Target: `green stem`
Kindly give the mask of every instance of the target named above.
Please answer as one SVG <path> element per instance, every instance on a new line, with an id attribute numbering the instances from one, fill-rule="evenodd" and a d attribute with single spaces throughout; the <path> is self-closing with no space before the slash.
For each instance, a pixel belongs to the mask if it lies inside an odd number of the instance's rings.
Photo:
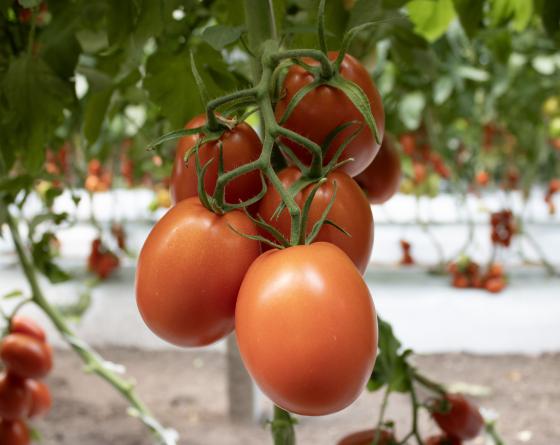
<path id="1" fill-rule="evenodd" d="M 274 418 L 271 424 L 274 445 L 295 445 L 296 442 L 294 426 L 294 421 L 289 412 L 275 405 L 274 408 Z"/>
<path id="2" fill-rule="evenodd" d="M 385 414 L 388 404 L 389 396 L 391 391 L 389 386 L 387 385 L 384 393 L 377 424 L 376 432 L 373 440 L 372 445 L 378 445 L 379 441 L 381 438 L 381 432 Z"/>
<path id="3" fill-rule="evenodd" d="M 486 427 L 486 432 L 492 439 L 493 440 L 495 445 L 505 445 L 504 441 L 498 433 L 496 429 L 495 424 L 494 422 L 490 422 L 486 424 L 485 429 Z"/>
<path id="4" fill-rule="evenodd" d="M 412 434 L 416 439 L 418 445 L 425 445 L 420 435 L 418 428 L 418 412 L 420 406 L 417 399 L 416 391 L 414 387 L 413 381 L 410 386 L 410 394 L 412 409 Z M 412 376 L 410 376 L 412 381 Z"/>
<path id="5" fill-rule="evenodd" d="M 548 261 L 544 252 L 542 248 L 535 239 L 528 231 L 524 230 L 523 234 L 537 253 L 539 255 L 541 263 L 545 268 L 549 274 L 549 275 L 554 276 L 558 274 L 558 273 L 554 266 Z"/>
<path id="6" fill-rule="evenodd" d="M 412 374 L 413 378 L 419 383 L 423 386 L 435 392 L 445 395 L 446 391 L 444 387 L 440 384 L 430 379 L 425 376 L 414 370 Z"/>
<path id="7" fill-rule="evenodd" d="M 32 294 L 32 301 L 41 308 L 69 344 L 84 362 L 88 371 L 96 374 L 112 386 L 127 400 L 129 404 L 136 412 L 141 421 L 152 430 L 161 443 L 168 445 L 174 445 L 176 440 L 165 437 L 165 430 L 151 415 L 146 407 L 134 391 L 134 385 L 107 368 L 105 361 L 86 344 L 77 338 L 58 311 L 47 301 L 39 284 L 35 268 L 28 256 L 17 225 L 7 205 L 5 211 L 6 222 L 10 230 L 17 254 L 24 273 L 30 286 Z"/>
<path id="8" fill-rule="evenodd" d="M 305 57 L 312 58 L 318 61 L 321 65 L 321 76 L 325 79 L 331 79 L 334 75 L 335 71 L 334 71 L 332 62 L 329 59 L 325 53 L 319 50 L 309 49 L 296 49 L 292 50 L 288 50 L 280 52 L 274 55 L 273 58 L 274 61 L 279 62 L 285 59 L 297 59 Z"/>
<path id="9" fill-rule="evenodd" d="M 328 49 L 325 36 L 325 0 L 320 0 L 319 8 L 318 13 L 318 35 L 319 45 L 321 50 L 324 54 L 328 54 Z"/>

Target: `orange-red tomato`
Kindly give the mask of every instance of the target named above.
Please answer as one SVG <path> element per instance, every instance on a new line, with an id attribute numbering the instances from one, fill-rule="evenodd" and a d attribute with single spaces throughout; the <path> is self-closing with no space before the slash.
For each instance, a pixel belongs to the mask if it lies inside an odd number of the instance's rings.
<path id="1" fill-rule="evenodd" d="M 217 215 L 203 207 L 198 198 L 188 198 L 170 209 L 152 229 L 139 255 L 136 277 L 136 295 L 138 307 L 145 322 L 151 330 L 166 341 L 182 346 L 200 346 L 210 344 L 231 332 L 234 327 L 234 316 L 237 294 L 246 271 L 260 253 L 259 243 L 241 236 L 233 231 L 231 227 L 242 233 L 256 235 L 257 229 L 247 216 L 240 211 L 233 211 L 223 215 Z"/>
<path id="2" fill-rule="evenodd" d="M 396 445 L 397 443 L 394 436 L 392 432 L 387 430 L 382 429 L 378 434 L 377 429 L 370 429 L 368 430 L 362 431 L 351 434 L 345 437 L 339 441 L 338 445 L 371 445 L 377 437 L 376 445 Z"/>
<path id="3" fill-rule="evenodd" d="M 202 166 L 213 159 L 205 174 L 204 182 L 206 191 L 210 196 L 214 192 L 218 173 L 219 145 L 222 144 L 224 168 L 226 172 L 255 160 L 259 157 L 262 150 L 262 145 L 256 132 L 247 123 L 240 123 L 230 130 L 225 131 L 219 140 L 207 143 L 199 147 L 199 157 Z M 173 201 L 177 202 L 190 197 L 198 197 L 198 176 L 196 172 L 195 158 L 191 156 L 185 164 L 185 153 L 195 147 L 201 136 L 196 134 L 184 137 L 179 141 L 176 152 L 172 175 L 171 192 Z M 228 183 L 225 189 L 225 198 L 228 203 L 235 204 L 253 197 L 258 194 L 261 189 L 260 173 L 256 170 L 241 176 Z M 206 121 L 206 115 L 199 115 L 191 120 L 185 128 L 194 128 L 204 125 Z"/>
<path id="4" fill-rule="evenodd" d="M 40 416 L 47 413 L 50 409 L 52 405 L 52 400 L 51 396 L 50 391 L 47 385 L 42 382 L 33 379 L 29 379 L 26 383 L 31 395 L 31 405 L 28 414 L 29 417 L 33 417 Z"/>
<path id="5" fill-rule="evenodd" d="M 377 353 L 377 321 L 375 309 L 367 286 L 358 271 L 345 253 L 333 244 L 321 242 L 314 244 L 267 251 L 252 264 L 242 283 L 236 307 L 236 333 L 241 356 L 248 371 L 264 393 L 278 406 L 295 413 L 305 415 L 325 415 L 341 410 L 350 404 L 359 396 L 371 374 Z"/>
<path id="6" fill-rule="evenodd" d="M 387 201 L 398 191 L 401 178 L 401 163 L 399 155 L 391 139 L 386 134 L 378 154 L 371 164 L 359 175 L 355 179 L 361 187 L 365 190 L 371 204 L 381 204 Z"/>
<path id="7" fill-rule="evenodd" d="M 370 205 L 363 192 L 354 180 L 342 171 L 334 171 L 328 175 L 326 183 L 321 186 L 314 197 L 310 210 L 306 233 L 310 233 L 314 225 L 319 219 L 333 197 L 336 182 L 336 198 L 327 218 L 348 232 L 351 236 L 345 234 L 335 227 L 328 225 L 324 225 L 315 239 L 315 243 L 321 241 L 333 243 L 342 249 L 352 260 L 361 273 L 365 273 L 371 254 L 374 237 L 374 223 Z M 275 227 L 289 240 L 291 225 L 291 220 L 288 210 L 284 209 L 278 218 L 271 218 L 281 201 L 280 194 L 271 185 L 259 205 L 259 214 L 270 224 Z M 301 172 L 295 167 L 289 167 L 279 172 L 279 177 L 285 187 L 289 187 L 301 176 Z M 301 209 L 313 189 L 313 185 L 306 187 L 294 197 Z M 271 237 L 268 233 L 263 231 L 262 235 Z"/>
<path id="8" fill-rule="evenodd" d="M 0 418 L 7 420 L 15 420 L 26 417 L 29 411 L 31 404 L 31 394 L 26 384 L 26 380 L 11 374 L 2 374 L 0 377 Z"/>
<path id="9" fill-rule="evenodd" d="M 461 395 L 447 394 L 445 399 L 438 402 L 436 407 L 432 412 L 432 416 L 442 431 L 451 436 L 456 437 L 462 440 L 469 440 L 475 438 L 481 431 L 484 425 L 484 421 L 477 407 Z M 443 412 L 441 410 L 442 405 L 448 405 L 449 409 Z"/>
<path id="10" fill-rule="evenodd" d="M 49 345 L 35 338 L 25 335 L 24 334 L 10 334 L 3 339 L 0 345 L 0 357 L 3 362 L 10 373 L 25 378 L 41 378 L 47 375 L 52 368 L 52 350 Z"/>
<path id="11" fill-rule="evenodd" d="M 16 421 L 0 420 L 0 444 L 5 445 L 26 445 L 30 444 L 30 436 L 29 431 L 25 423 L 21 421 Z"/>
<path id="12" fill-rule="evenodd" d="M 437 436 L 432 436 L 428 438 L 424 441 L 426 445 L 462 445 L 462 444 L 461 440 L 455 437 L 443 435 L 435 435 Z"/>
<path id="13" fill-rule="evenodd" d="M 357 135 L 346 147 L 339 160 L 355 159 L 340 168 L 351 176 L 355 176 L 364 170 L 375 157 L 380 147 L 361 114 L 343 92 L 331 86 L 321 85 L 310 92 L 300 101 L 283 126 L 321 145 L 336 128 L 345 123 L 355 121 L 362 123 L 363 127 Z M 381 139 L 383 138 L 385 119 L 381 98 L 375 84 L 362 64 L 352 56 L 346 54 L 340 68 L 340 75 L 358 85 L 368 97 L 370 105 Z M 275 109 L 276 118 L 280 120 L 294 95 L 302 88 L 314 81 L 314 76 L 299 65 L 292 65 L 288 71 L 284 81 L 282 95 Z M 324 164 L 329 162 L 342 142 L 356 131 L 357 125 L 352 125 L 339 133 L 330 146 L 324 157 Z M 304 163 L 309 164 L 312 159 L 309 151 L 290 140 L 282 139 Z M 312 66 L 319 66 L 318 62 L 313 59 L 303 58 L 304 62 Z M 328 52 L 329 60 L 335 60 L 339 52 Z"/>
<path id="14" fill-rule="evenodd" d="M 41 341 L 46 341 L 46 336 L 45 331 L 33 320 L 27 317 L 19 315 L 17 315 L 12 318 L 10 329 L 10 333 L 17 333 L 27 335 L 35 338 Z"/>

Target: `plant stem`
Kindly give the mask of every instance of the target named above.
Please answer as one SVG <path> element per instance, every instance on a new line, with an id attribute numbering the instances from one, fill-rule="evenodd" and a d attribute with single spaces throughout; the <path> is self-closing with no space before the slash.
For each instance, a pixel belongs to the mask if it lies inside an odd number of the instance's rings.
<path id="1" fill-rule="evenodd" d="M 160 442 L 167 445 L 174 445 L 175 442 L 165 430 L 151 415 L 145 405 L 135 393 L 133 383 L 122 378 L 106 366 L 105 360 L 96 353 L 84 342 L 77 338 L 58 311 L 47 301 L 39 284 L 35 268 L 28 256 L 17 225 L 7 205 L 5 211 L 6 222 L 10 230 L 19 260 L 31 289 L 33 302 L 41 308 L 68 343 L 80 357 L 86 365 L 88 371 L 96 374 L 116 389 L 128 402 L 142 422 L 151 429 Z"/>
<path id="2" fill-rule="evenodd" d="M 274 406 L 274 417 L 271 426 L 274 443 L 274 445 L 295 445 L 296 442 L 294 426 L 293 428 L 294 421 L 289 412 L 275 405 Z"/>
<path id="3" fill-rule="evenodd" d="M 539 255 L 541 263 L 545 268 L 549 274 L 549 275 L 554 276 L 558 274 L 558 272 L 552 264 L 548 261 L 542 248 L 535 239 L 528 231 L 524 230 L 523 234 L 537 253 Z"/>
<path id="4" fill-rule="evenodd" d="M 381 406 L 375 435 L 373 439 L 372 445 L 377 445 L 381 437 L 381 431 L 384 418 L 385 414 L 388 404 L 389 396 L 391 391 L 389 385 L 387 385 L 383 397 Z"/>

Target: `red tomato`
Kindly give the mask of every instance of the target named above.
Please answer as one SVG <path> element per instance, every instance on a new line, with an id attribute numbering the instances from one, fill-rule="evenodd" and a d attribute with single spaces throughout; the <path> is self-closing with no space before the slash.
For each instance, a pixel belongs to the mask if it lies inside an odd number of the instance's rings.
<path id="1" fill-rule="evenodd" d="M 462 441 L 457 438 L 451 436 L 441 435 L 435 435 L 437 436 L 432 436 L 425 440 L 425 445 L 462 445 Z"/>
<path id="2" fill-rule="evenodd" d="M 47 375 L 52 368 L 52 350 L 49 345 L 35 338 L 25 335 L 15 333 L 5 337 L 0 345 L 0 357 L 6 366 L 9 372 L 24 378 L 41 378 Z"/>
<path id="3" fill-rule="evenodd" d="M 33 417 L 40 416 L 47 413 L 50 409 L 52 405 L 52 400 L 50 392 L 48 386 L 42 382 L 33 379 L 29 379 L 26 383 L 29 390 L 31 394 L 31 406 L 28 413 L 28 417 Z"/>
<path id="4" fill-rule="evenodd" d="M 237 294 L 246 271 L 260 253 L 259 243 L 235 234 L 230 225 L 243 234 L 257 235 L 257 229 L 247 216 L 240 211 L 235 211 L 222 215 L 217 215 L 204 208 L 198 198 L 188 198 L 170 209 L 152 229 L 139 255 L 136 277 L 136 294 L 138 307 L 145 322 L 151 330 L 166 341 L 182 346 L 200 346 L 209 344 L 223 337 L 234 329 L 234 316 Z"/>
<path id="5" fill-rule="evenodd" d="M 20 378 L 14 375 L 7 374 L 2 374 L 0 377 L 0 418 L 7 420 L 15 420 L 26 417 L 29 411 L 31 404 L 31 394 L 28 388 L 27 388 L 25 379 Z"/>
<path id="6" fill-rule="evenodd" d="M 391 139 L 386 134 L 378 154 L 371 164 L 359 175 L 355 179 L 361 187 L 365 190 L 371 204 L 381 204 L 387 201 L 398 191 L 401 178 L 401 163 L 399 154 L 395 148 Z"/>
<path id="7" fill-rule="evenodd" d="M 106 279 L 112 274 L 114 270 L 118 268 L 120 263 L 119 259 L 113 252 L 107 251 L 101 255 L 94 269 L 94 271 L 100 279 Z"/>
<path id="8" fill-rule="evenodd" d="M 0 420 L 0 444 L 5 445 L 26 445 L 30 444 L 30 435 L 27 427 L 25 423 L 21 421 L 16 421 Z"/>
<path id="9" fill-rule="evenodd" d="M 387 430 L 382 430 L 378 434 L 376 429 L 367 430 L 351 434 L 345 437 L 338 442 L 338 445 L 372 445 L 373 441 L 377 438 L 376 445 L 396 445 L 397 443 L 394 436 L 392 432 Z"/>
<path id="10" fill-rule="evenodd" d="M 321 242 L 265 252 L 255 261 L 247 272 L 240 289 L 236 310 L 236 331 L 240 352 L 246 368 L 264 393 L 277 405 L 294 413 L 313 416 L 330 414 L 347 407 L 359 396 L 371 374 L 377 353 L 377 321 L 375 309 L 367 286 L 356 268 L 344 252 L 333 244 Z"/>
<path id="11" fill-rule="evenodd" d="M 315 195 L 310 210 L 306 233 L 310 233 L 314 225 L 320 218 L 332 198 L 334 190 L 334 186 L 336 182 L 336 199 L 330 211 L 328 218 L 348 232 L 351 236 L 346 235 L 335 227 L 328 225 L 324 225 L 315 239 L 315 242 L 323 241 L 333 243 L 343 250 L 352 260 L 361 273 L 365 273 L 371 254 L 374 237 L 374 223 L 370 205 L 363 192 L 354 180 L 342 171 L 334 171 L 329 174 L 326 183 L 322 185 Z M 259 205 L 259 214 L 270 224 L 275 227 L 289 240 L 291 225 L 291 220 L 288 210 L 284 209 L 278 218 L 271 218 L 281 201 L 280 194 L 271 185 Z M 289 187 L 301 176 L 301 172 L 295 167 L 289 167 L 279 172 L 279 177 L 285 187 Z M 305 188 L 294 197 L 301 209 L 313 189 L 312 185 Z M 262 235 L 272 237 L 263 231 Z"/>
<path id="12" fill-rule="evenodd" d="M 475 438 L 481 431 L 484 425 L 484 421 L 477 407 L 471 403 L 461 395 L 448 394 L 444 400 L 440 400 L 432 412 L 432 416 L 442 431 L 451 436 L 456 437 L 462 440 L 469 440 Z M 442 407 L 444 411 L 447 407 L 449 409 L 442 413 Z"/>
<path id="13" fill-rule="evenodd" d="M 498 293 L 502 291 L 506 286 L 506 282 L 503 277 L 489 277 L 484 284 L 484 288 L 488 291 L 492 293 Z"/>
<path id="14" fill-rule="evenodd" d="M 400 136 L 399 141 L 403 149 L 404 153 L 408 155 L 412 155 L 416 150 L 416 138 L 414 134 L 412 133 L 405 133 Z"/>
<path id="15" fill-rule="evenodd" d="M 360 113 L 342 91 L 327 85 L 322 85 L 310 92 L 301 100 L 283 126 L 321 145 L 334 130 L 342 124 L 352 121 L 362 122 L 363 127 L 354 139 L 346 147 L 339 160 L 354 158 L 353 162 L 345 164 L 342 169 L 351 176 L 355 176 L 361 172 L 372 162 L 380 147 Z M 381 98 L 375 84 L 362 64 L 352 56 L 346 54 L 340 68 L 341 76 L 357 84 L 367 96 L 381 139 L 383 138 L 385 119 Z M 280 120 L 294 95 L 302 88 L 314 81 L 313 75 L 298 65 L 292 65 L 289 69 L 284 81 L 282 94 L 275 111 L 276 118 Z M 342 142 L 356 131 L 357 126 L 353 124 L 337 135 L 324 156 L 324 164 L 329 162 Z M 282 139 L 304 163 L 308 164 L 312 161 L 309 151 L 290 140 Z M 312 66 L 319 66 L 318 62 L 313 59 L 303 58 L 304 62 Z M 330 60 L 335 60 L 339 52 L 329 52 L 328 56 Z"/>
<path id="16" fill-rule="evenodd" d="M 44 330 L 33 320 L 27 317 L 19 315 L 17 315 L 12 318 L 10 329 L 10 332 L 13 333 L 23 334 L 37 339 L 44 342 L 46 339 L 46 335 Z"/>
<path id="17" fill-rule="evenodd" d="M 222 144 L 224 168 L 226 172 L 242 165 L 258 159 L 262 150 L 262 145 L 256 132 L 247 123 L 240 123 L 230 130 L 225 131 L 219 140 L 201 145 L 199 149 L 199 156 L 201 165 L 205 165 L 210 159 L 214 159 L 205 174 L 205 189 L 208 194 L 213 194 L 217 179 L 219 155 L 219 144 Z M 171 191 L 173 201 L 177 202 L 190 197 L 198 197 L 198 177 L 196 172 L 195 159 L 192 155 L 185 164 L 185 153 L 195 147 L 201 136 L 196 134 L 184 137 L 180 140 L 177 147 L 172 176 Z M 230 182 L 225 189 L 225 198 L 228 203 L 235 204 L 253 197 L 259 193 L 261 189 L 260 173 L 256 170 L 239 177 Z M 191 120 L 185 128 L 194 128 L 204 125 L 206 121 L 206 115 L 199 115 Z"/>

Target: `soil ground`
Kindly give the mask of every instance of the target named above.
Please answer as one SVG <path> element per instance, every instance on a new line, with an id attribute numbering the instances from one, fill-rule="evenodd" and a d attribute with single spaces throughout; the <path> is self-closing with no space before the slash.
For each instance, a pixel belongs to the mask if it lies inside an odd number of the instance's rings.
<path id="1" fill-rule="evenodd" d="M 161 422 L 178 430 L 181 436 L 180 445 L 251 445 L 271 443 L 266 429 L 257 422 L 231 422 L 227 415 L 225 354 L 215 351 L 146 351 L 118 348 L 109 348 L 100 351 L 107 359 L 125 365 L 129 374 L 138 379 L 138 392 Z M 471 391 L 479 393 L 477 400 L 480 405 L 500 413 L 499 428 L 507 444 L 560 445 L 560 353 L 535 356 L 480 356 L 464 354 L 418 355 L 415 360 L 424 373 L 447 383 L 481 385 L 468 387 Z M 81 372 L 82 365 L 72 352 L 57 350 L 56 367 L 48 380 L 54 395 L 54 406 L 49 415 L 33 425 L 42 433 L 44 445 L 148 445 L 153 442 L 143 426 L 126 415 L 126 406 L 117 393 L 97 378 Z M 335 445 L 339 438 L 350 432 L 371 427 L 377 419 L 380 395 L 365 393 L 351 407 L 335 415 L 319 418 L 300 418 L 297 426 L 298 444 Z M 397 421 L 397 432 L 407 432 L 409 419 L 408 400 L 396 395 L 390 402 L 388 417 Z M 426 434 L 436 430 L 426 418 L 421 420 Z M 269 403 L 262 400 L 264 417 Z M 480 438 L 472 444 L 484 444 Z"/>

